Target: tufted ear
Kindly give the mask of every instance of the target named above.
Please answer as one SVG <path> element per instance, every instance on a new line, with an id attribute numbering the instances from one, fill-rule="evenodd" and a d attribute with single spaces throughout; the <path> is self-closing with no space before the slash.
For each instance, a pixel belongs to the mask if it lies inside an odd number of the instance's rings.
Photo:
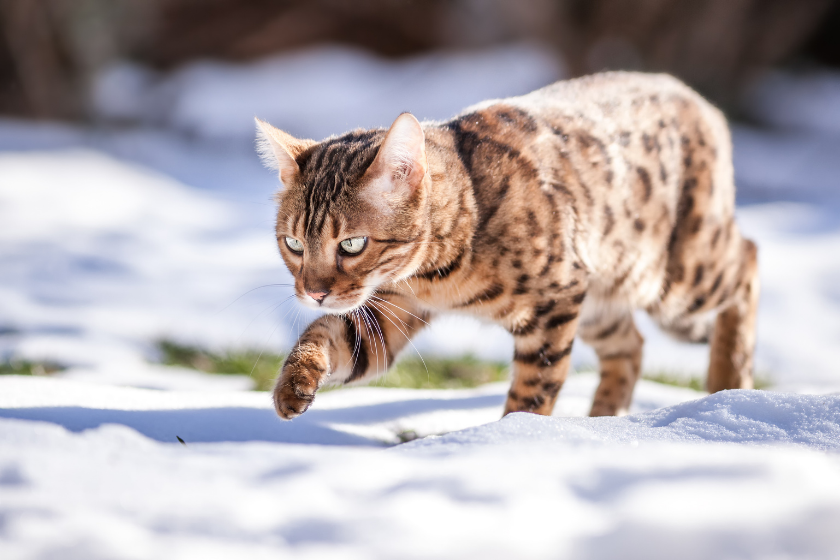
<path id="1" fill-rule="evenodd" d="M 365 178 L 369 183 L 370 193 L 375 201 L 399 200 L 420 186 L 427 170 L 427 163 L 425 151 L 425 135 L 418 120 L 409 113 L 403 113 L 392 124 L 373 162 L 365 173 Z"/>
<path id="2" fill-rule="evenodd" d="M 280 178 L 284 185 L 288 185 L 299 172 L 299 168 L 295 160 L 304 150 L 317 143 L 315 141 L 298 139 L 274 127 L 265 121 L 255 118 L 257 128 L 256 149 L 265 166 L 271 169 L 278 170 Z"/>

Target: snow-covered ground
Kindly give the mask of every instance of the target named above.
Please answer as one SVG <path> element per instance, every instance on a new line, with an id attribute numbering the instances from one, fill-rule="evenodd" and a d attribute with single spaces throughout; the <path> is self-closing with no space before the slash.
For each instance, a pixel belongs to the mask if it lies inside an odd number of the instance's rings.
<path id="1" fill-rule="evenodd" d="M 563 75 L 563 65 L 537 45 L 518 45 L 482 52 L 441 54 L 388 63 L 353 50 L 322 48 L 242 66 L 202 62 L 163 76 L 132 66 L 113 67 L 99 79 L 92 103 L 101 123 L 94 128 L 0 120 L 0 358 L 46 359 L 71 366 L 55 378 L 0 377 L 0 558 L 217 558 L 247 557 L 343 558 L 840 558 L 840 397 L 840 158 L 840 75 L 769 75 L 748 95 L 748 109 L 761 127 L 734 126 L 740 226 L 759 245 L 763 295 L 759 315 L 758 376 L 774 385 L 774 392 L 701 393 L 642 381 L 629 418 L 585 419 L 597 378 L 589 373 L 571 375 L 552 419 L 517 414 L 498 422 L 505 385 L 462 391 L 423 391 L 365 388 L 322 393 L 308 413 L 287 424 L 276 419 L 265 393 L 249 392 L 249 379 L 153 365 L 155 339 L 168 338 L 218 349 L 252 347 L 284 351 L 312 316 L 295 304 L 272 235 L 274 177 L 261 168 L 251 146 L 251 117 L 256 114 L 301 136 L 318 138 L 358 126 L 385 126 L 404 109 L 430 119 L 444 118 L 481 99 L 528 92 Z M 416 340 L 421 352 L 510 360 L 511 340 L 501 329 L 460 318 L 441 320 Z M 707 347 L 674 343 L 639 315 L 646 339 L 645 370 L 699 376 L 707 363 Z M 572 354 L 578 370 L 595 363 L 592 352 L 579 343 Z M 408 438 L 448 433 L 385 449 Z"/>
<path id="2" fill-rule="evenodd" d="M 785 558 L 834 559 L 840 550 L 840 397 L 735 391 L 708 396 L 642 381 L 637 408 L 653 410 L 622 418 L 547 418 L 519 413 L 495 422 L 505 393 L 503 384 L 453 392 L 361 388 L 322 394 L 305 416 L 285 424 L 276 418 L 265 393 L 157 391 L 53 379 L 0 377 L 0 557 L 81 559 L 244 558 L 627 558 L 634 559 Z M 574 376 L 561 395 L 560 413 L 581 413 L 595 385 L 595 375 Z M 411 431 L 421 436 L 469 427 L 473 427 L 387 449 L 381 445 Z"/>

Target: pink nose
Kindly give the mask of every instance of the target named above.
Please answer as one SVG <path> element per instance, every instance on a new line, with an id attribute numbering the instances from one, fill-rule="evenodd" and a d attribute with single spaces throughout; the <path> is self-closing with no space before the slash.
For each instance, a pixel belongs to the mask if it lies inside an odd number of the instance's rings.
<path id="1" fill-rule="evenodd" d="M 319 292 L 306 292 L 308 296 L 309 296 L 320 304 L 322 303 L 325 298 L 328 294 L 328 292 L 326 291 L 323 291 Z"/>

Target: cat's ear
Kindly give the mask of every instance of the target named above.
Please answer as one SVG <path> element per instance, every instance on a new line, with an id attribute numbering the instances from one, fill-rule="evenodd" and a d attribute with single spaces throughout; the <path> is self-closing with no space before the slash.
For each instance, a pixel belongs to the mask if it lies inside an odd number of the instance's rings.
<path id="1" fill-rule="evenodd" d="M 373 162 L 365 173 L 365 179 L 369 181 L 371 192 L 375 199 L 397 201 L 420 186 L 427 170 L 427 163 L 425 149 L 425 136 L 419 121 L 409 113 L 403 113 L 393 123 L 387 133 Z"/>
<path id="2" fill-rule="evenodd" d="M 257 136 L 256 143 L 257 151 L 264 165 L 270 169 L 277 170 L 284 185 L 288 185 L 299 172 L 299 167 L 295 160 L 305 150 L 317 142 L 310 140 L 304 140 L 296 138 L 274 127 L 265 121 L 255 118 L 257 129 Z"/>

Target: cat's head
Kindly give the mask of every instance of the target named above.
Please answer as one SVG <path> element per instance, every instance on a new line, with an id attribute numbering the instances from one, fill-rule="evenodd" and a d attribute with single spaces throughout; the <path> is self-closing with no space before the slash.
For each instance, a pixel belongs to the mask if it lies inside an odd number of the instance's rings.
<path id="1" fill-rule="evenodd" d="M 276 233 L 279 250 L 294 278 L 297 299 L 309 307 L 332 313 L 344 313 L 362 305 L 379 285 L 409 277 L 420 265 L 420 241 L 428 227 L 428 195 L 429 187 L 424 133 L 417 119 L 408 113 L 402 113 L 388 130 L 359 130 L 319 142 L 298 139 L 257 119 L 258 150 L 267 166 L 278 170 L 283 186 L 277 196 L 278 207 Z"/>

